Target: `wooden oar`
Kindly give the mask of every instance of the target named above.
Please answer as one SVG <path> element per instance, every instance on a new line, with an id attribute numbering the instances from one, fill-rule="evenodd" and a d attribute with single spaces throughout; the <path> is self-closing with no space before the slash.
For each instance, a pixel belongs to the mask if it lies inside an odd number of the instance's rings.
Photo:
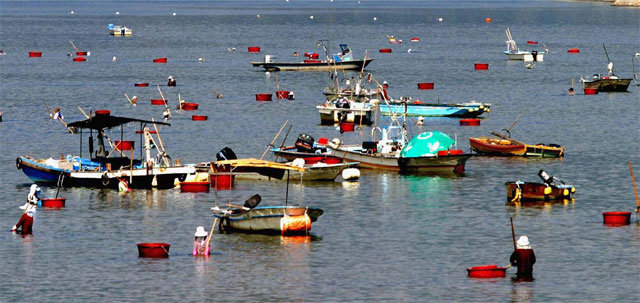
<path id="1" fill-rule="evenodd" d="M 281 127 L 279 131 L 268 146 L 267 145 L 266 149 L 262 155 L 261 154 L 260 160 L 262 160 L 269 150 L 271 146 L 272 148 L 273 146 L 273 145 L 283 130 L 286 125 L 288 124 L 288 120 L 286 120 L 282 127 Z"/>
<path id="2" fill-rule="evenodd" d="M 210 242 L 214 232 L 216 224 L 217 224 L 218 218 L 216 217 L 210 231 L 206 241 L 205 249 L 208 253 L 209 249 Z M 205 254 L 208 255 L 208 254 L 209 253 Z"/>
<path id="3" fill-rule="evenodd" d="M 513 218 L 511 216 L 510 218 L 511 224 L 511 228 L 512 238 L 514 250 L 517 249 L 515 235 L 513 222 Z"/>
<path id="4" fill-rule="evenodd" d="M 629 160 L 628 164 L 630 171 L 633 186 L 636 202 L 637 208 L 637 212 L 639 212 L 640 214 L 640 201 L 638 195 L 638 193 L 634 176 L 631 163 Z"/>
<path id="5" fill-rule="evenodd" d="M 507 140 L 518 145 L 524 145 L 526 144 L 522 142 L 515 139 L 511 138 L 499 133 L 493 131 L 489 133 L 491 134 L 505 140 Z"/>
<path id="6" fill-rule="evenodd" d="M 166 165 L 170 168 L 171 164 L 166 157 L 166 151 L 164 147 L 163 142 L 160 135 L 159 131 L 156 124 L 154 123 L 152 123 L 157 134 L 161 149 L 162 149 L 162 157 Z M 154 122 L 154 120 L 152 117 L 152 122 Z"/>
<path id="7" fill-rule="evenodd" d="M 160 88 L 160 85 L 157 85 L 157 88 L 160 94 L 162 99 L 163 99 L 165 107 L 169 113 L 169 117 L 171 117 L 172 116 L 171 111 L 168 106 L 167 100 L 165 98 Z M 155 124 L 154 125 L 155 127 Z"/>

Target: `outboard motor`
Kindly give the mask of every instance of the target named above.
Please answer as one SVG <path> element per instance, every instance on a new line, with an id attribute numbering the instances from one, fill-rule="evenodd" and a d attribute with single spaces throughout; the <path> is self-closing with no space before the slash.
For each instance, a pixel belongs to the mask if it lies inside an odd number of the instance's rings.
<path id="1" fill-rule="evenodd" d="M 252 196 L 247 200 L 245 201 L 244 206 L 245 207 L 252 209 L 256 207 L 261 201 L 261 196 L 258 194 L 256 194 Z"/>
<path id="2" fill-rule="evenodd" d="M 533 61 L 537 61 L 537 56 L 538 52 L 534 50 L 534 51 L 531 52 L 533 59 Z"/>
<path id="3" fill-rule="evenodd" d="M 297 141 L 295 143 L 298 152 L 307 152 L 312 153 L 313 151 L 313 146 L 315 141 L 314 138 L 307 134 L 302 133 L 304 134 L 299 134 Z"/>
<path id="4" fill-rule="evenodd" d="M 542 170 L 540 170 L 538 174 L 538 176 L 542 179 L 544 183 L 548 185 L 552 185 L 553 183 L 554 177 L 550 176 L 546 171 Z"/>
<path id="5" fill-rule="evenodd" d="M 336 108 L 344 109 L 348 109 L 351 107 L 347 98 L 340 98 L 336 103 Z M 338 118 L 339 122 L 346 122 L 347 120 L 347 118 L 348 112 L 344 111 L 339 111 L 338 114 Z"/>
<path id="6" fill-rule="evenodd" d="M 377 151 L 377 143 L 373 141 L 363 141 L 362 145 L 362 149 L 367 153 L 369 154 L 376 153 Z"/>
<path id="7" fill-rule="evenodd" d="M 232 160 L 237 159 L 237 157 L 235 153 L 233 152 L 231 148 L 227 147 L 225 147 L 216 154 L 216 160 L 219 161 L 228 160 Z"/>

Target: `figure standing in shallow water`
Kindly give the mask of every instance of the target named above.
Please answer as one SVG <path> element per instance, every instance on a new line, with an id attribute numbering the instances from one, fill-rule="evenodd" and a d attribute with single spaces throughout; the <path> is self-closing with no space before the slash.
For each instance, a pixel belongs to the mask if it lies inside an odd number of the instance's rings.
<path id="1" fill-rule="evenodd" d="M 208 256 L 210 252 L 210 248 L 207 242 L 208 234 L 205 230 L 203 226 L 198 226 L 194 235 L 194 245 L 192 254 L 195 256 Z"/>
<path id="2" fill-rule="evenodd" d="M 517 280 L 522 281 L 533 281 L 533 266 L 536 261 L 535 253 L 531 247 L 527 236 L 521 236 L 516 243 L 516 250 L 512 254 L 510 258 L 510 262 L 512 266 L 517 266 Z"/>

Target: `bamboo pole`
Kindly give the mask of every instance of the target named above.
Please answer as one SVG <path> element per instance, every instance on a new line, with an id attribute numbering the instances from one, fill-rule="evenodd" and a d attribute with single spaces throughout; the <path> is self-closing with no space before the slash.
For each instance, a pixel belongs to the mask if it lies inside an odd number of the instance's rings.
<path id="1" fill-rule="evenodd" d="M 134 104 L 125 92 L 124 95 L 130 104 Z"/>
<path id="2" fill-rule="evenodd" d="M 161 149 L 162 149 L 162 156 L 163 160 L 168 167 L 172 166 L 171 165 L 171 164 L 166 158 L 166 151 L 164 147 L 163 142 L 160 135 L 159 131 L 156 124 L 154 123 L 152 123 L 157 134 Z M 152 117 L 152 122 L 155 122 L 153 118 Z"/>
<path id="3" fill-rule="evenodd" d="M 269 150 L 270 146 L 271 148 L 281 133 L 288 123 L 288 121 L 287 119 L 276 135 L 271 142 L 266 148 L 266 149 L 262 155 L 261 154 L 260 160 L 262 160 Z"/>
<path id="4" fill-rule="evenodd" d="M 629 160 L 628 164 L 632 181 L 634 192 L 635 198 L 636 200 L 637 212 L 640 212 L 640 201 L 638 195 L 638 193 L 634 176 L 631 163 Z"/>
<path id="5" fill-rule="evenodd" d="M 208 255 L 210 242 L 213 235 L 215 228 L 216 223 L 217 225 L 218 218 L 216 217 L 210 231 L 208 236 L 207 239 L 205 247 L 206 255 Z"/>

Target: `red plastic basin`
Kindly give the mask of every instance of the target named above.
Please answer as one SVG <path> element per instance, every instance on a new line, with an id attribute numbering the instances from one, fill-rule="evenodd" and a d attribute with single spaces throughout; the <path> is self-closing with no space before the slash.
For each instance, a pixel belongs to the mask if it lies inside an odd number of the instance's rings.
<path id="1" fill-rule="evenodd" d="M 208 119 L 208 116 L 204 115 L 192 115 L 192 120 L 195 121 L 204 121 Z"/>
<path id="2" fill-rule="evenodd" d="M 80 56 L 80 57 L 73 58 L 72 60 L 75 62 L 85 62 L 86 60 L 86 58 Z"/>
<path id="3" fill-rule="evenodd" d="M 569 53 L 578 53 L 581 51 L 577 48 L 572 48 L 567 51 Z"/>
<path id="4" fill-rule="evenodd" d="M 598 94 L 598 93 L 597 89 L 593 88 L 584 88 L 584 94 L 587 95 L 594 95 Z"/>
<path id="5" fill-rule="evenodd" d="M 180 186 L 181 192 L 209 192 L 210 188 L 210 182 L 206 181 L 202 182 L 180 182 Z"/>
<path id="6" fill-rule="evenodd" d="M 471 125 L 475 126 L 480 125 L 480 119 L 471 118 L 469 119 L 461 119 L 459 123 L 461 124 L 459 125 Z"/>
<path id="7" fill-rule="evenodd" d="M 501 278 L 506 276 L 506 267 L 499 267 L 496 265 L 487 265 L 485 266 L 479 266 L 467 268 L 469 278 Z"/>
<path id="8" fill-rule="evenodd" d="M 475 70 L 488 70 L 489 68 L 489 64 L 487 63 L 474 63 Z"/>
<path id="9" fill-rule="evenodd" d="M 77 51 L 76 54 L 78 56 L 88 56 L 88 52 L 84 51 Z"/>
<path id="10" fill-rule="evenodd" d="M 340 131 L 343 132 L 353 132 L 355 127 L 355 123 L 353 122 L 340 122 Z"/>
<path id="11" fill-rule="evenodd" d="M 197 110 L 199 105 L 196 103 L 191 103 L 187 102 L 182 104 L 182 110 L 188 110 L 186 111 L 193 110 Z"/>
<path id="12" fill-rule="evenodd" d="M 287 99 L 289 95 L 289 91 L 276 91 L 276 97 L 279 99 Z"/>
<path id="13" fill-rule="evenodd" d="M 33 52 L 29 52 L 29 57 L 40 57 L 42 56 L 42 52 L 39 52 L 35 51 Z"/>
<path id="14" fill-rule="evenodd" d="M 603 214 L 604 224 L 611 225 L 626 225 L 630 224 L 630 218 L 632 213 L 630 212 L 603 212 Z"/>
<path id="15" fill-rule="evenodd" d="M 257 94 L 255 95 L 256 101 L 272 101 L 272 94 L 260 93 L 262 94 Z"/>
<path id="16" fill-rule="evenodd" d="M 537 41 L 533 41 L 529 40 L 528 42 L 527 40 L 527 44 L 538 44 L 538 42 Z"/>
<path id="17" fill-rule="evenodd" d="M 169 250 L 171 245 L 167 243 L 137 243 L 139 253 L 139 257 L 148 258 L 169 258 Z"/>
<path id="18" fill-rule="evenodd" d="M 42 207 L 51 208 L 60 208 L 65 207 L 65 204 L 66 198 L 43 198 L 42 200 L 41 198 Z"/>
<path id="19" fill-rule="evenodd" d="M 154 105 L 163 105 L 164 107 L 165 103 L 165 100 L 161 99 L 151 99 L 151 104 Z"/>
<path id="20" fill-rule="evenodd" d="M 161 58 L 158 58 L 153 60 L 154 63 L 167 63 L 167 58 L 165 57 Z"/>
<path id="21" fill-rule="evenodd" d="M 418 89 L 423 90 L 435 89 L 434 88 L 434 83 L 418 83 Z"/>
<path id="22" fill-rule="evenodd" d="M 134 86 L 137 87 L 148 87 L 149 85 L 149 83 L 134 83 Z"/>
<path id="23" fill-rule="evenodd" d="M 385 48 L 383 49 L 379 49 L 379 52 L 382 53 L 392 53 L 392 49 L 390 48 Z"/>
<path id="24" fill-rule="evenodd" d="M 260 52 L 260 47 L 254 46 L 252 47 L 248 47 L 248 52 L 252 53 L 256 53 Z"/>

